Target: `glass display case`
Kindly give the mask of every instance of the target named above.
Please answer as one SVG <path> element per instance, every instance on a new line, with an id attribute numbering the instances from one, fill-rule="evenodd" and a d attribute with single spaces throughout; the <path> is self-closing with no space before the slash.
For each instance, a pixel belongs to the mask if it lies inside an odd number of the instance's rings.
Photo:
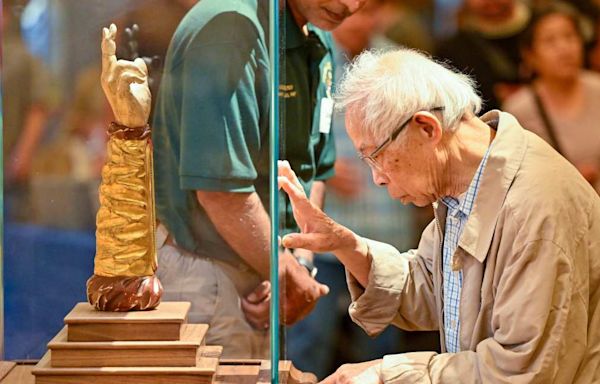
<path id="1" fill-rule="evenodd" d="M 163 293 L 158 309 L 134 313 L 157 313 L 171 302 L 191 302 L 191 306 L 176 309 L 186 324 L 208 324 L 208 331 L 183 325 L 180 342 L 193 340 L 218 349 L 206 351 L 206 359 L 230 360 L 222 375 L 235 368 L 232 361 L 253 359 L 258 376 L 278 382 L 279 370 L 269 374 L 269 366 L 279 367 L 279 316 L 270 316 L 270 310 L 278 312 L 277 223 L 277 200 L 276 153 L 278 142 L 277 86 L 279 59 L 278 4 L 267 0 L 238 2 L 179 0 L 118 1 L 10 0 L 3 2 L 2 69 L 4 124 L 4 212 L 3 283 L 3 361 L 38 361 L 53 350 L 53 366 L 60 364 L 61 332 L 68 332 L 68 342 L 77 339 L 74 323 L 83 316 L 77 303 L 91 302 L 96 308 L 106 310 L 150 309 L 154 304 L 125 307 L 142 296 Z M 125 277 L 156 273 L 159 281 L 131 286 Z M 110 342 L 111 329 L 104 329 L 90 342 Z M 115 341 L 132 342 L 133 332 Z M 151 93 L 151 103 L 144 99 L 146 87 Z M 120 363 L 103 361 L 108 367 Z M 137 131 L 148 122 L 148 129 Z"/>
<path id="2" fill-rule="evenodd" d="M 535 42 L 520 59 L 517 41 L 534 39 L 540 21 L 550 16 L 563 27 L 583 58 L 584 41 L 600 11 L 586 1 L 571 2 L 587 14 L 580 26 L 576 12 L 553 1 L 506 1 L 498 8 L 493 1 L 413 0 L 1 0 L 0 115 L 2 162 L 0 181 L 0 384 L 25 383 L 131 384 L 148 383 L 312 383 L 348 374 L 359 383 L 380 382 L 416 371 L 428 375 L 464 373 L 463 364 L 478 366 L 472 380 L 503 371 L 484 354 L 491 348 L 510 357 L 521 345 L 498 340 L 496 287 L 478 292 L 484 262 L 483 283 L 524 278 L 488 268 L 522 256 L 523 248 L 514 246 L 513 227 L 482 221 L 481 208 L 496 206 L 500 216 L 513 205 L 491 201 L 530 180 L 539 188 L 537 166 L 526 152 L 550 159 L 559 156 L 527 132 L 518 156 L 520 167 L 512 167 L 501 143 L 522 128 L 505 113 L 476 117 L 482 100 L 489 111 L 543 84 L 543 68 L 535 68 Z M 571 173 L 574 181 L 551 191 L 581 196 L 594 192 L 573 169 L 550 161 L 540 166 Z M 592 75 L 580 60 L 563 79 L 561 89 L 581 96 L 577 81 Z M 599 169 L 592 157 L 575 165 L 590 183 L 600 182 Z M 526 196 L 561 213 L 569 199 L 531 194 Z M 480 232 L 487 234 L 476 246 L 478 263 L 464 257 Z M 514 176 L 520 183 L 503 183 L 501 195 L 480 192 Z M 525 278 L 523 286 L 543 291 L 541 282 Z M 500 326 L 515 329 L 511 308 Z M 536 370 L 526 364 L 517 364 L 521 374 Z M 508 231 L 510 247 L 501 246 L 503 231 Z M 509 178 L 495 177 L 505 168 L 512 171 Z M 546 250 L 531 251 L 536 261 Z M 541 309 L 539 318 L 554 319 Z M 552 214 L 539 222 L 554 223 Z M 439 208 L 435 219 L 429 203 Z M 515 297 L 529 291 L 510 290 Z"/>

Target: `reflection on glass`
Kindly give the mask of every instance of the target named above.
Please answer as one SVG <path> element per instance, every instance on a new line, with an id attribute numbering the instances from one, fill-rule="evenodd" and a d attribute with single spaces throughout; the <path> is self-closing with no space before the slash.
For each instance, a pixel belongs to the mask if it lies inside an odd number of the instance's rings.
<path id="1" fill-rule="evenodd" d="M 270 70 L 268 42 L 269 4 L 267 0 L 242 2 L 206 0 L 99 1 L 73 2 L 60 0 L 38 1 L 4 0 L 2 88 L 5 115 L 6 269 L 12 271 L 6 280 L 6 359 L 40 359 L 48 341 L 62 328 L 63 318 L 76 302 L 85 301 L 85 282 L 93 270 L 98 189 L 103 165 L 107 157 L 107 127 L 115 119 L 100 86 L 100 28 L 114 22 L 118 25 L 117 57 L 131 60 L 142 56 L 148 65 L 154 104 L 150 118 L 155 155 L 155 180 L 158 223 L 157 242 L 159 262 L 158 272 L 165 289 L 163 300 L 192 301 L 188 322 L 210 324 L 205 343 L 224 346 L 223 358 L 269 358 L 270 250 L 269 187 L 270 156 L 269 152 Z M 39 41 L 46 41 L 49 48 L 41 47 Z"/>
<path id="2" fill-rule="evenodd" d="M 278 164 L 280 144 L 280 114 L 279 83 L 281 67 L 281 49 L 285 46 L 283 42 L 280 15 L 280 1 L 272 1 L 270 5 L 269 20 L 269 49 L 271 70 L 270 75 L 270 98 L 271 102 L 269 130 L 270 144 L 269 142 L 270 162 L 269 176 L 270 186 L 269 212 L 271 216 L 271 223 L 270 274 L 273 294 L 271 298 L 270 309 L 270 354 L 271 370 L 270 375 L 271 383 L 279 383 L 280 342 L 280 309 L 281 301 L 280 297 L 281 287 L 279 276 L 280 265 L 279 260 L 279 230 L 280 220 L 278 185 Z"/>
<path id="3" fill-rule="evenodd" d="M 269 213 L 269 107 L 268 2 L 234 2 L 215 0 L 203 0 L 193 7 L 180 23 L 174 35 L 164 61 L 164 68 L 153 119 L 157 216 L 160 222 L 158 232 L 163 241 L 158 250 L 159 264 L 158 274 L 165 291 L 163 300 L 182 300 L 192 302 L 189 321 L 211 324 L 205 342 L 224 346 L 223 358 L 268 358 L 269 301 L 271 296 L 269 277 L 270 225 Z"/>
<path id="4" fill-rule="evenodd" d="M 358 2 L 349 9 L 342 1 L 331 2 L 333 13 L 320 8 L 316 11 L 301 1 L 291 0 L 285 2 L 282 19 L 283 29 L 281 74 L 279 88 L 281 119 L 280 127 L 281 143 L 280 158 L 285 160 L 284 169 L 297 175 L 302 189 L 316 205 L 322 206 L 324 201 L 325 182 L 334 175 L 335 147 L 331 126 L 333 110 L 333 42 L 330 34 L 325 31 L 335 28 L 349 14 L 355 11 L 354 7 L 360 7 L 362 2 Z M 293 249 L 283 248 L 280 253 L 280 268 L 283 272 L 282 290 L 282 320 L 285 325 L 292 325 L 308 315 L 320 299 L 327 294 L 329 288 L 314 278 L 317 271 L 314 266 L 313 254 L 303 249 Z M 292 213 L 292 207 L 286 195 L 281 193 L 280 201 L 281 223 L 280 232 L 285 235 L 299 230 Z M 288 358 L 288 351 L 295 347 L 284 339 L 282 344 L 283 356 Z M 318 344 L 312 344 L 311 349 Z"/>
<path id="5" fill-rule="evenodd" d="M 2 36 L 2 86 L 3 90 L 2 107 L 4 113 L 3 120 L 4 204 L 5 232 L 4 267 L 12 273 L 6 274 L 5 285 L 6 310 L 5 327 L 5 358 L 27 358 L 33 355 L 33 350 L 44 342 L 40 335 L 43 331 L 34 332 L 36 317 L 32 312 L 35 301 L 30 299 L 44 284 L 34 278 L 34 264 L 31 259 L 35 250 L 32 238 L 37 236 L 34 229 L 26 225 L 35 221 L 37 217 L 35 195 L 37 158 L 51 122 L 51 115 L 57 111 L 60 103 L 60 96 L 53 75 L 41 58 L 33 55 L 22 36 L 20 18 L 25 3 L 17 1 L 3 1 Z M 52 299 L 44 305 L 52 305 Z"/>

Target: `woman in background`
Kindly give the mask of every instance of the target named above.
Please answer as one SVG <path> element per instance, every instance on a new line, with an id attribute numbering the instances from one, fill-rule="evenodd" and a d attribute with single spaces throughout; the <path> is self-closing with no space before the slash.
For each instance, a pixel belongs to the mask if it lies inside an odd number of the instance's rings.
<path id="1" fill-rule="evenodd" d="M 578 14 L 567 4 L 556 2 L 534 11 L 528 27 L 522 37 L 522 53 L 524 62 L 532 72 L 533 81 L 506 101 L 503 109 L 515 116 L 524 127 L 538 134 L 575 165 L 584 177 L 600 192 L 600 75 L 583 69 L 584 57 L 584 40 L 581 32 Z"/>

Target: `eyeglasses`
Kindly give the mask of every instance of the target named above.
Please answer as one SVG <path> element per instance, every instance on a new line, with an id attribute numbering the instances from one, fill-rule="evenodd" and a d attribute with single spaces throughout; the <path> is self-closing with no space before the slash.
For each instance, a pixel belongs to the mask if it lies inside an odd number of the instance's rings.
<path id="1" fill-rule="evenodd" d="M 373 169 L 380 172 L 382 171 L 382 166 L 375 160 L 377 156 L 379 156 L 384 149 L 397 138 L 400 133 L 408 124 L 412 119 L 414 114 L 404 122 L 397 127 L 386 140 L 375 149 L 372 153 L 368 155 L 360 154 L 360 159 L 366 163 Z M 444 110 L 444 107 L 436 107 L 429 110 L 430 111 L 440 111 Z"/>

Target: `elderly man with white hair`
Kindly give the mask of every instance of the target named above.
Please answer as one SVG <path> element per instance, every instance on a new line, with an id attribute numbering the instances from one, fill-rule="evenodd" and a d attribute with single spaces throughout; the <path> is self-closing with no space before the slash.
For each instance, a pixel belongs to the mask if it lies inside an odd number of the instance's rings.
<path id="1" fill-rule="evenodd" d="M 290 196 L 302 233 L 289 234 L 281 240 L 284 247 L 332 253 L 346 266 L 351 296 L 350 315 L 368 334 L 375 335 L 391 324 L 407 330 L 440 330 L 442 353 L 420 352 L 385 356 L 381 360 L 343 366 L 322 383 L 600 383 L 600 198 L 572 165 L 532 132 L 524 130 L 512 115 L 495 110 L 477 118 L 481 103 L 468 76 L 454 72 L 416 52 L 404 49 L 385 53 L 364 52 L 348 70 L 337 94 L 338 106 L 345 109 L 347 130 L 361 158 L 371 167 L 374 183 L 386 187 L 391 198 L 421 206 L 433 203 L 436 219 L 424 230 L 418 249 L 403 253 L 386 244 L 364 238 L 330 219 L 307 199 L 287 161 L 279 163 L 279 185 Z"/>

